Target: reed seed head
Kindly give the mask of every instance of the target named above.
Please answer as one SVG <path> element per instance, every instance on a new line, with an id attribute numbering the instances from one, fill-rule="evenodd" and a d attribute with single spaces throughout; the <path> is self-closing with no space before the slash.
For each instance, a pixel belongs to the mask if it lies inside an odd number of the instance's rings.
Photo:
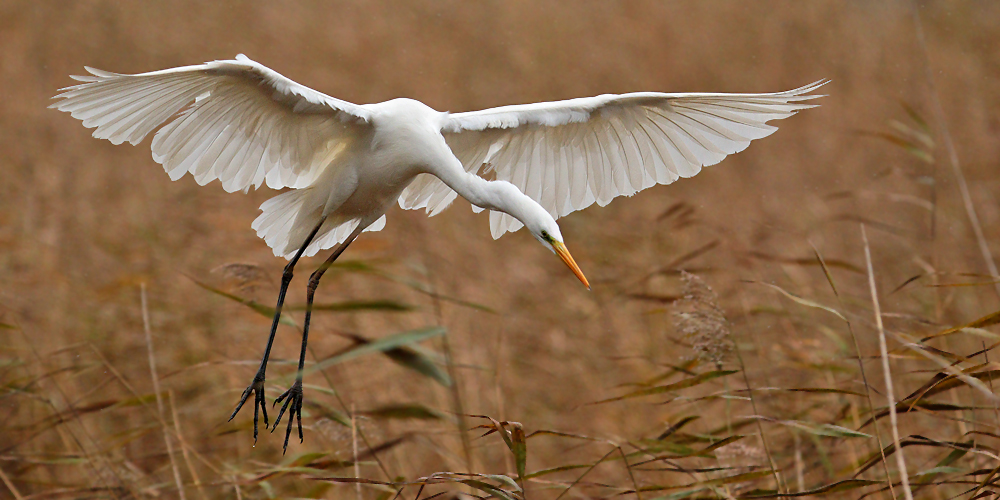
<path id="1" fill-rule="evenodd" d="M 721 366 L 733 348 L 730 338 L 730 329 L 723 310 L 718 303 L 718 296 L 710 286 L 697 276 L 681 270 L 681 279 L 684 284 L 684 297 L 675 303 L 676 309 L 673 314 L 675 328 L 690 341 L 696 357 L 700 360 Z"/>

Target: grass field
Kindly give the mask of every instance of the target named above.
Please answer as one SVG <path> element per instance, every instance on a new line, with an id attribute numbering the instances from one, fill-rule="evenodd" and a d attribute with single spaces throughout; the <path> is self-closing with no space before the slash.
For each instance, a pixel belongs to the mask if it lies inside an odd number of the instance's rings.
<path id="1" fill-rule="evenodd" d="M 0 498 L 305 498 L 426 499 L 436 495 L 491 495 L 502 499 L 613 498 L 995 498 L 1000 489 L 999 334 L 1000 284 L 991 255 L 1000 252 L 1000 118 L 1000 3 L 985 1 L 880 2 L 802 1 L 576 2 L 71 2 L 11 0 L 0 9 Z M 567 244 L 594 286 L 590 292 L 523 230 L 493 242 L 485 214 L 473 214 L 463 200 L 436 218 L 394 209 L 384 231 L 360 237 L 321 284 L 309 362 L 323 365 L 306 377 L 305 441 L 281 453 L 282 429 L 253 443 L 249 408 L 226 422 L 261 355 L 283 264 L 248 227 L 272 191 L 228 195 L 216 184 L 201 188 L 189 176 L 173 183 L 150 158 L 148 140 L 135 148 L 96 140 L 77 121 L 45 106 L 86 65 L 128 74 L 231 57 L 241 52 L 316 90 L 358 103 L 413 96 L 440 110 L 460 111 L 497 105 L 632 91 L 771 92 L 830 77 L 819 107 L 777 123 L 781 130 L 696 176 L 560 219 Z M 298 326 L 280 327 L 268 379 L 269 397 L 277 397 L 292 381 L 300 341 Z M 322 259 L 303 260 L 289 296 L 290 319 L 301 325 L 307 275 Z"/>

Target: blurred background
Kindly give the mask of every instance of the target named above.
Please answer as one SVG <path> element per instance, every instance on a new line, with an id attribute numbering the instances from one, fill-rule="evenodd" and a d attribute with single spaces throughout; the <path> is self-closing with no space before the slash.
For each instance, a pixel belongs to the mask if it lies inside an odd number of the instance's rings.
<path id="1" fill-rule="evenodd" d="M 438 471 L 520 476 L 525 493 L 500 483 L 513 496 L 729 497 L 810 491 L 849 496 L 900 494 L 904 474 L 920 496 L 942 498 L 991 491 L 1000 423 L 991 386 L 999 370 L 988 321 L 905 348 L 893 332 L 921 339 L 997 311 L 1000 297 L 985 254 L 1000 251 L 997 158 L 1000 153 L 1000 4 L 988 1 L 874 2 L 813 1 L 561 2 L 534 1 L 290 2 L 9 1 L 0 3 L 0 455 L 0 498 L 219 498 L 312 497 L 415 498 L 419 487 L 344 484 L 324 477 L 408 482 Z M 249 228 L 260 204 L 276 192 L 226 194 L 217 183 L 199 188 L 189 175 L 173 183 L 150 158 L 149 139 L 134 148 L 93 139 L 77 120 L 45 107 L 84 65 L 127 74 L 232 58 L 240 52 L 311 88 L 360 104 L 407 96 L 453 112 L 510 104 L 635 91 L 774 92 L 829 78 L 818 107 L 777 123 L 779 132 L 693 177 L 560 219 L 567 244 L 594 286 L 589 292 L 524 230 L 492 241 L 486 214 L 474 214 L 462 199 L 436 218 L 394 208 L 383 231 L 361 236 L 320 287 L 310 361 L 328 358 L 366 340 L 440 326 L 448 331 L 407 347 L 410 357 L 373 354 L 330 366 L 306 378 L 305 444 L 293 440 L 282 457 L 280 430 L 253 443 L 250 408 L 226 422 L 262 353 L 270 319 L 248 305 L 272 307 L 283 264 Z M 297 328 L 280 327 L 268 375 L 269 398 L 290 384 L 300 341 Z M 891 448 L 885 467 L 878 449 L 891 444 L 882 359 L 891 365 L 908 469 L 900 473 Z M 488 429 L 469 429 L 491 422 L 468 414 L 519 422 L 529 437 L 525 463 Z M 860 224 L 865 224 L 888 339 L 889 357 L 881 358 Z M 289 296 L 291 319 L 300 324 L 306 277 L 322 258 L 300 262 Z M 723 312 L 728 321 L 708 335 L 677 314 L 701 307 Z M 437 484 L 421 493 L 486 494 L 475 485 Z M 148 301 L 148 343 L 140 295 L 143 285 Z M 721 356 L 706 360 L 705 342 Z"/>

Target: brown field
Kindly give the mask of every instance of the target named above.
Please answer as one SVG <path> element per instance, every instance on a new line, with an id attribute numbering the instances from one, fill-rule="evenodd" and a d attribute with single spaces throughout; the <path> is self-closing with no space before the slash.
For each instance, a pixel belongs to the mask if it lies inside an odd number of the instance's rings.
<path id="1" fill-rule="evenodd" d="M 504 498 L 771 498 L 805 491 L 836 498 L 904 498 L 903 477 L 917 498 L 969 498 L 1000 493 L 1000 416 L 993 390 L 1000 369 L 994 320 L 933 336 L 1000 310 L 1000 288 L 983 252 L 1000 253 L 1000 119 L 1000 2 L 691 1 L 687 2 L 68 2 L 7 0 L 0 10 L 0 498 L 427 498 L 438 493 L 494 495 Z M 321 284 L 318 302 L 367 307 L 316 313 L 311 363 L 352 347 L 344 332 L 375 338 L 441 326 L 448 332 L 418 343 L 438 371 L 455 379 L 448 387 L 378 353 L 339 363 L 306 378 L 305 442 L 280 453 L 283 428 L 252 443 L 251 407 L 226 422 L 262 351 L 270 319 L 195 282 L 272 306 L 283 264 L 248 227 L 271 192 L 227 194 L 216 184 L 201 188 L 188 176 L 173 183 L 150 158 L 149 139 L 135 148 L 97 140 L 77 121 L 45 106 L 86 65 L 128 74 L 231 57 L 240 52 L 322 92 L 362 104 L 407 95 L 442 110 L 460 111 L 504 104 L 643 90 L 771 92 L 830 77 L 819 107 L 777 123 L 780 131 L 695 177 L 560 219 L 567 243 L 594 286 L 589 292 L 523 230 L 493 242 L 485 214 L 473 214 L 462 200 L 438 217 L 394 209 L 382 233 L 365 233 Z M 519 423 L 527 436 L 523 492 L 495 477 L 464 483 L 421 479 L 438 472 L 518 475 L 518 460 L 497 433 L 482 436 L 489 421 L 470 414 Z M 268 376 L 268 394 L 274 398 L 291 383 L 300 340 L 297 328 L 280 327 Z M 682 301 L 681 269 L 697 274 L 718 293 Z M 677 318 L 693 307 L 722 307 L 727 326 Z M 301 262 L 288 304 L 304 302 L 305 279 L 321 258 Z M 889 350 L 882 357 L 868 273 L 873 275 Z M 695 347 L 731 351 L 717 364 L 697 361 Z M 891 369 L 898 424 L 889 417 L 884 363 Z M 146 287 L 151 345 L 146 342 L 140 289 Z M 894 429 L 905 453 L 905 473 L 895 458 Z M 156 364 L 159 401 L 150 369 L 150 348 Z M 871 272 L 866 262 L 862 223 L 870 244 Z M 589 405 L 642 390 L 649 394 Z M 370 479 L 359 487 L 338 478 Z M 978 238 L 968 206 L 983 230 Z"/>

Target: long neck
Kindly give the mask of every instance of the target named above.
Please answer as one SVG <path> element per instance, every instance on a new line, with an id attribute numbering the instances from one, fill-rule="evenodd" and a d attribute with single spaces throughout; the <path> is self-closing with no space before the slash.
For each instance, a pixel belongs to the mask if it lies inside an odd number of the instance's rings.
<path id="1" fill-rule="evenodd" d="M 532 210 L 545 212 L 543 208 L 535 201 L 521 192 L 511 183 L 504 181 L 488 181 L 476 175 L 466 172 L 458 160 L 452 156 L 452 161 L 435 169 L 432 173 L 460 195 L 474 205 L 482 208 L 506 213 L 524 223 L 531 217 Z"/>

